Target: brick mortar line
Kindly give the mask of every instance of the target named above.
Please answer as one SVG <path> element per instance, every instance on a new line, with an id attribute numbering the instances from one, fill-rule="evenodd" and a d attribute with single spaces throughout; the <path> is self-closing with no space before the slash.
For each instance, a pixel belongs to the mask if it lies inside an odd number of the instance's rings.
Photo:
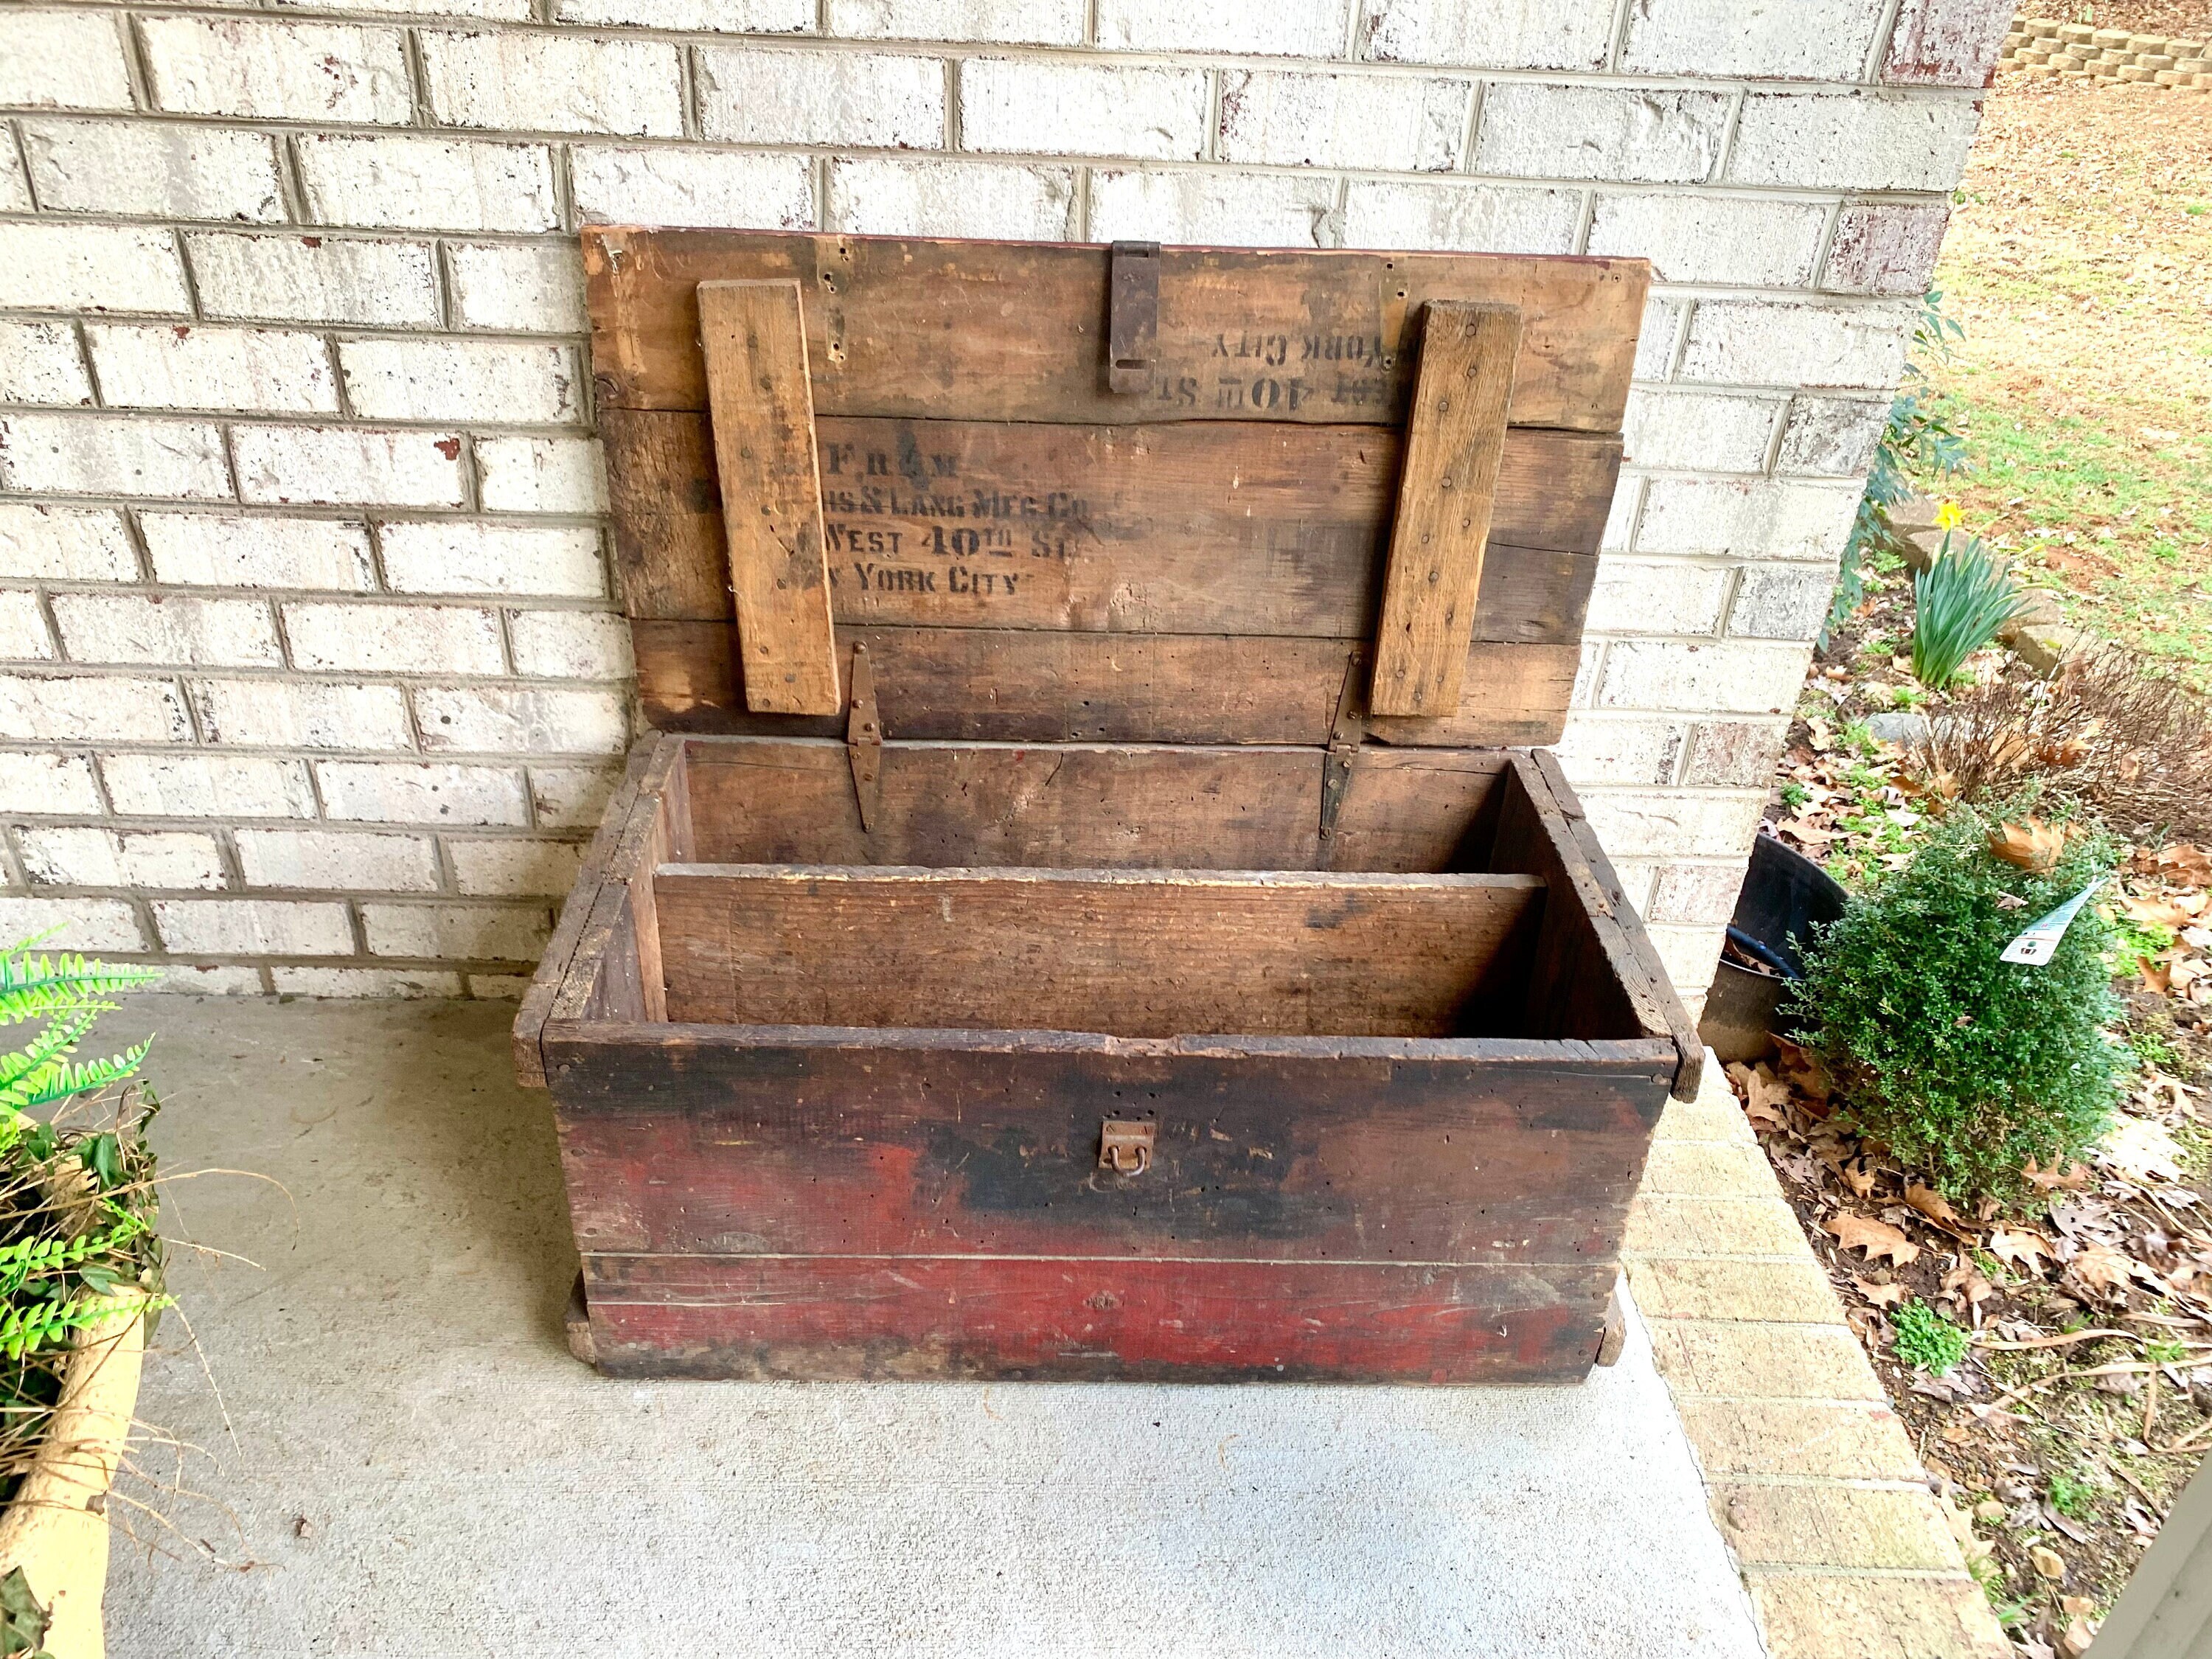
<path id="1" fill-rule="evenodd" d="M 1371 76 L 1388 78 L 1492 80 L 1660 90 L 1829 92 L 1832 96 L 1874 94 L 1909 101 L 1979 102 L 1987 97 L 1986 88 L 1859 79 L 1691 75 L 1616 70 L 1548 69 L 1261 54 L 1231 50 L 1101 47 L 1090 44 L 909 37 L 863 37 L 806 31 L 753 32 L 685 30 L 628 23 L 587 23 L 422 14 L 303 9 L 276 15 L 249 9 L 182 4 L 149 10 L 137 0 L 70 0 L 70 12 L 124 14 L 143 21 L 187 18 L 229 22 L 259 21 L 280 30 L 286 24 L 338 24 L 394 36 L 494 36 L 633 44 L 904 57 L 1003 59 L 1099 67 L 1181 70 L 1252 69 L 1291 75 Z"/>
<path id="2" fill-rule="evenodd" d="M 1903 1492 L 1925 1494 L 1930 1491 L 1925 1482 L 1906 1479 L 1872 1477 L 1855 1477 L 1775 1474 L 1731 1473 L 1711 1477 L 1711 1484 L 1762 1489 L 1808 1489 Z"/>
<path id="3" fill-rule="evenodd" d="M 1931 1568 L 1882 1568 L 1861 1565 L 1794 1563 L 1741 1564 L 1738 1570 L 1746 1577 L 1832 1577 L 1861 1578 L 1875 1581 L 1920 1581 L 1946 1583 L 1962 1583 L 1979 1589 L 1978 1583 L 1967 1572 Z"/>
<path id="4" fill-rule="evenodd" d="M 116 813 L 98 817 L 0 809 L 0 823 L 12 829 L 91 829 L 131 834 L 215 833 L 231 829 L 249 831 L 279 830 L 289 833 L 337 833 L 419 840 L 430 834 L 470 842 L 507 842 L 520 845 L 555 844 L 583 847 L 593 833 L 588 826 L 539 830 L 512 825 L 455 826 L 446 821 L 433 824 L 382 820 L 183 818 L 155 815 Z M 216 892 L 223 889 L 161 890 L 165 891 Z M 510 895 L 507 896 L 564 897 L 565 893 L 548 896 Z M 75 884 L 89 890 L 97 884 Z"/>
<path id="5" fill-rule="evenodd" d="M 222 410 L 214 418 L 286 428 L 313 427 L 453 433 L 459 428 L 491 437 L 594 438 L 599 434 L 578 426 L 520 425 L 495 422 L 410 422 L 393 417 L 341 417 L 324 413 L 250 418 L 244 411 Z M 1762 397 L 1805 396 L 1873 404 L 1886 394 L 1882 386 L 1845 385 L 1810 389 L 1778 381 L 1632 380 L 1632 389 Z M 1807 291 L 1744 290 L 1700 293 L 1692 297 L 1700 302 L 1752 301 L 1788 304 L 1812 300 L 1862 300 L 1867 296 L 1813 295 Z M 115 410 L 47 404 L 11 406 L 12 412 L 137 418 L 206 419 L 204 416 L 152 410 Z M 313 319 L 225 318 L 192 326 L 243 327 L 279 331 L 313 332 L 318 325 Z M 15 307 L 0 310 L 0 321 L 62 321 L 106 316 L 88 309 Z M 1707 470 L 1649 467 L 1632 463 L 1624 465 L 1624 476 L 1758 477 L 1753 473 L 1723 475 Z M 466 339 L 469 335 L 395 329 L 375 338 Z M 132 323 L 176 325 L 181 313 L 136 313 L 128 316 Z M 1784 477 L 1847 483 L 1854 474 L 1790 474 Z M 455 510 L 434 507 L 410 507 L 401 503 L 389 511 L 434 513 Z M 204 498 L 131 497 L 114 497 L 132 501 L 171 499 L 204 505 Z M 349 503 L 301 503 L 298 506 L 345 507 Z"/>
<path id="6" fill-rule="evenodd" d="M 457 972 L 512 974 L 520 967 L 525 977 L 532 971 L 532 965 L 507 958 L 471 957 L 439 957 L 378 956 L 351 952 L 321 957 L 283 952 L 205 952 L 143 950 L 131 951 L 102 950 L 99 954 L 103 960 L 153 966 L 185 967 L 269 967 L 273 968 L 372 967 L 405 971 L 437 969 Z"/>
<path id="7" fill-rule="evenodd" d="M 49 491 L 0 491 L 0 503 L 106 510 L 154 512 L 163 515 L 360 524 L 364 522 L 415 523 L 483 523 L 515 527 L 605 528 L 611 520 L 606 512 L 550 509 L 535 514 L 511 508 L 491 509 L 407 506 L 386 503 L 275 502 L 92 494 L 58 495 Z M 318 590 L 314 592 L 381 592 L 389 590 Z"/>
<path id="8" fill-rule="evenodd" d="M 1939 204 L 1945 198 L 1925 193 L 1863 191 L 1849 187 L 1760 187 L 1431 172 L 1401 173 L 1352 167 L 1318 168 L 1297 164 L 1166 161 L 1108 155 L 1044 155 L 969 152 L 866 151 L 849 148 L 725 149 L 672 144 L 671 154 L 759 155 L 806 163 L 903 159 L 1071 173 L 1087 169 L 1217 179 L 1240 178 L 1312 182 L 1332 175 L 1348 184 L 1437 186 L 1445 191 L 1522 191 L 1533 194 L 1584 196 L 1583 212 L 1592 211 L 1599 195 L 1818 207 L 1917 207 Z M 106 208 L 0 210 L 0 223 L 176 228 L 187 234 L 317 236 L 333 240 L 445 240 L 485 246 L 570 246 L 582 229 L 626 225 L 635 222 L 611 218 L 584 219 L 574 231 L 558 226 L 527 229 L 452 225 L 329 223 L 309 219 L 243 221 Z M 1794 285 L 1655 284 L 1655 295 L 1700 286 L 1732 293 L 1757 289 L 1795 294 L 1815 292 L 1840 298 L 1878 297 L 1897 305 L 1911 296 L 1869 296 L 1808 283 Z M 847 229 L 849 234 L 890 235 L 896 234 Z"/>

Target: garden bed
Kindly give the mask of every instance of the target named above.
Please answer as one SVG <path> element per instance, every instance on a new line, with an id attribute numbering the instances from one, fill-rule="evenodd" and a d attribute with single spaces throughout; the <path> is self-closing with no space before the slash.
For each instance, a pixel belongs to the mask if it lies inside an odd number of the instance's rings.
<path id="1" fill-rule="evenodd" d="M 2193 843 L 2133 847 L 2110 902 L 2124 933 L 2122 1036 L 2142 1060 L 2115 1133 L 2087 1164 L 2032 1175 L 2028 1200 L 2007 1210 L 1950 1206 L 1893 1158 L 1839 1123 L 1818 1062 L 1788 1043 L 1775 1064 L 1731 1069 L 1731 1080 L 1922 1459 L 1946 1487 L 1969 1560 L 2024 1654 L 2079 1653 L 2212 1442 L 2212 858 Z M 1906 864 L 1946 803 L 1908 749 L 1917 720 L 1942 720 L 1960 698 L 1917 687 L 1905 658 L 1912 629 L 1911 575 L 1893 556 L 1875 556 L 1865 601 L 1820 652 L 1778 771 L 1767 828 L 1826 866 L 1852 890 Z M 1994 648 L 1969 661 L 1977 682 L 2033 678 L 2019 659 Z M 1946 1328 L 1928 1312 L 1962 1331 L 1972 1346 L 1946 1368 Z"/>

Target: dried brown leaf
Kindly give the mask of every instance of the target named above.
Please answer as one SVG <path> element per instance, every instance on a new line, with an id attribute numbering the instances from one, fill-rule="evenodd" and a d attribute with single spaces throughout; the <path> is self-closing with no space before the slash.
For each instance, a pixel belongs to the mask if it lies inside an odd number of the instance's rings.
<path id="1" fill-rule="evenodd" d="M 1957 1265 L 1946 1273 L 1942 1280 L 1942 1289 L 1945 1293 L 1959 1296 L 1970 1305 L 1978 1305 L 1994 1294 L 1994 1288 L 1972 1263 L 1971 1258 L 1962 1256 Z"/>
<path id="2" fill-rule="evenodd" d="M 2030 1561 L 2035 1571 L 2045 1579 L 2055 1582 L 2063 1581 L 2066 1575 L 2067 1568 L 2064 1559 L 2055 1551 L 2044 1545 L 2034 1545 L 2029 1550 Z"/>
<path id="3" fill-rule="evenodd" d="M 1919 1182 L 1908 1182 L 1905 1193 L 1905 1203 L 1936 1224 L 1954 1231 L 1962 1231 L 1966 1224 L 1950 1203 L 1937 1192 Z"/>
<path id="4" fill-rule="evenodd" d="M 1838 1238 L 1843 1249 L 1861 1249 L 1869 1261 L 1886 1258 L 1899 1267 L 1916 1261 L 1921 1251 L 1899 1229 L 1883 1222 L 1847 1212 L 1842 1212 L 1824 1224 L 1824 1229 Z"/>
<path id="5" fill-rule="evenodd" d="M 1908 1296 L 1908 1286 L 1894 1283 L 1877 1283 L 1854 1275 L 1853 1285 L 1869 1303 L 1878 1307 L 1890 1307 L 1902 1303 Z"/>
<path id="6" fill-rule="evenodd" d="M 2039 1260 L 2048 1262 L 2051 1258 L 2050 1242 L 2033 1231 L 1997 1229 L 1990 1233 L 1987 1246 L 1990 1253 L 1998 1260 L 2008 1262 L 2024 1273 L 2039 1275 Z"/>
<path id="7" fill-rule="evenodd" d="M 2047 823 L 2031 816 L 2016 823 L 2003 823 L 1990 832 L 1986 842 L 1991 854 L 2002 861 L 2033 873 L 2046 872 L 2055 866 L 2063 850 L 2066 836 L 2064 826 Z"/>
<path id="8" fill-rule="evenodd" d="M 1753 1122 L 1777 1128 L 1787 1127 L 1786 1109 L 1790 1097 L 1789 1088 L 1777 1079 L 1764 1061 L 1755 1068 L 1739 1063 L 1728 1067 L 1731 1079 L 1737 1084 L 1743 1100 L 1745 1114 Z"/>
<path id="9" fill-rule="evenodd" d="M 2057 1189 L 2078 1190 L 2087 1186 L 2092 1178 L 2092 1173 L 2086 1165 L 2077 1163 L 2062 1165 L 2055 1162 L 2050 1170 L 2045 1170 L 2032 1160 L 2023 1167 L 2022 1176 L 2030 1185 L 2045 1193 Z"/>
<path id="10" fill-rule="evenodd" d="M 2141 1118 L 2121 1115 L 2092 1153 L 2100 1164 L 2136 1182 L 2178 1182 L 2182 1179 L 2181 1164 L 2183 1151 L 2172 1134 L 2160 1125 Z"/>
<path id="11" fill-rule="evenodd" d="M 2066 1266 L 2063 1277 L 2074 1287 L 2124 1301 L 2133 1267 L 2130 1259 L 2121 1252 L 2101 1245 L 2091 1245 L 2080 1251 Z"/>

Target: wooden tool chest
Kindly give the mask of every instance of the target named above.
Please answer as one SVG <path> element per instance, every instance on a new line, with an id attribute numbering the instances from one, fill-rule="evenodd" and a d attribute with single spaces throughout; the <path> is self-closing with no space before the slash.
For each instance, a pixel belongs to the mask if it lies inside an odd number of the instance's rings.
<path id="1" fill-rule="evenodd" d="M 1522 1382 L 1578 1378 L 1596 1355 L 1626 1207 L 1664 1097 L 1694 1090 L 1698 1043 L 1555 762 L 1599 544 L 1621 453 L 1619 428 L 1649 273 L 1642 261 L 956 242 L 787 234 L 605 229 L 586 234 L 598 404 L 647 736 L 632 755 L 515 1028 L 520 1073 L 553 1091 L 595 1359 L 617 1374 L 726 1376 Z"/>

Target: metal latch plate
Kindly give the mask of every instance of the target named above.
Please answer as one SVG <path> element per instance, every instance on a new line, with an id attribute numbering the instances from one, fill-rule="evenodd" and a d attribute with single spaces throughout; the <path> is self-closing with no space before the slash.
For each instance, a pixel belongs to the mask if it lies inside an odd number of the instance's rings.
<path id="1" fill-rule="evenodd" d="M 1150 1121 L 1107 1119 L 1102 1126 L 1099 1167 L 1123 1176 L 1142 1175 L 1151 1165 L 1156 1142 L 1157 1125 Z"/>
<path id="2" fill-rule="evenodd" d="M 1143 393 L 1151 388 L 1157 354 L 1160 247 L 1158 243 L 1122 241 L 1111 244 L 1109 263 L 1108 387 L 1113 393 Z"/>

